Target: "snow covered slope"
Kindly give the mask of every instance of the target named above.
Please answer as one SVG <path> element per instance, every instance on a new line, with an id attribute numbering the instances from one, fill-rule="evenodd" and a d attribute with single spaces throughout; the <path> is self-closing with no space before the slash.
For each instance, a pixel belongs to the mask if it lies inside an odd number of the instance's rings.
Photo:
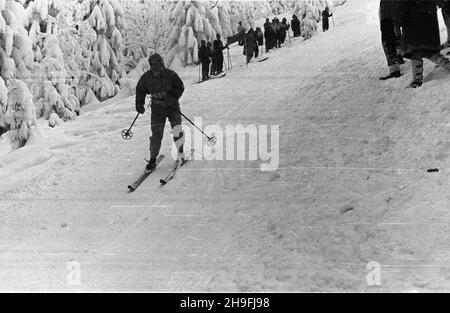
<path id="1" fill-rule="evenodd" d="M 244 65 L 241 47 L 232 48 L 233 66 L 225 78 L 192 85 L 198 76 L 197 67 L 181 73 L 188 89 L 182 99 L 183 112 L 190 116 L 202 116 L 204 125 L 266 124 L 280 125 L 280 166 L 276 172 L 261 172 L 257 161 L 196 161 L 183 168 L 169 185 L 160 188 L 159 181 L 173 164 L 169 157 L 134 194 L 127 194 L 126 186 L 141 172 L 148 154 L 149 114 L 137 121 L 133 140 L 124 142 L 119 134 L 135 117 L 133 98 L 127 98 L 84 114 L 75 121 L 54 129 L 42 128 L 30 147 L 0 157 L 0 290 L 40 290 L 239 291 L 381 291 L 450 290 L 449 251 L 450 234 L 449 193 L 450 76 L 426 62 L 426 83 L 418 90 L 404 89 L 410 79 L 409 61 L 402 68 L 405 75 L 397 80 L 381 82 L 377 78 L 386 71 L 378 27 L 367 22 L 367 2 L 353 0 L 335 11 L 336 28 L 304 42 L 300 39 L 270 53 L 268 61 Z M 369 286 L 375 281 L 371 275 L 380 264 L 380 286 Z M 171 143 L 168 127 L 162 151 L 169 155 Z M 439 173 L 426 173 L 428 168 L 440 168 Z"/>

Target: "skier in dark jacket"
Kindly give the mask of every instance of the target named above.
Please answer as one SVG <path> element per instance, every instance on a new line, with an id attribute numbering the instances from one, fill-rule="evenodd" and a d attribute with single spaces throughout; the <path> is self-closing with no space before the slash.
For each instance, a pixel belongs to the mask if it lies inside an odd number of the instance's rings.
<path id="1" fill-rule="evenodd" d="M 440 52 L 441 48 L 439 28 L 437 13 L 437 2 L 434 0 L 405 0 L 398 3 L 398 7 L 394 21 L 397 30 L 401 28 L 402 51 L 403 57 L 411 59 L 413 76 L 413 80 L 408 87 L 415 88 L 420 87 L 423 83 L 423 58 L 426 58 L 450 72 L 450 60 L 445 58 Z"/>
<path id="2" fill-rule="evenodd" d="M 266 21 L 263 26 L 264 26 L 264 34 L 266 50 L 266 53 L 271 49 L 273 48 L 274 34 L 272 26 L 270 22 L 269 18 L 266 18 Z"/>
<path id="3" fill-rule="evenodd" d="M 228 46 L 224 46 L 221 40 L 221 37 L 218 33 L 216 36 L 217 39 L 213 42 L 214 57 L 216 64 L 216 74 L 219 74 L 223 72 L 223 64 L 224 60 L 223 51 L 224 49 L 228 48 Z"/>
<path id="4" fill-rule="evenodd" d="M 205 80 L 209 78 L 209 71 L 210 55 L 210 51 L 206 45 L 206 41 L 202 39 L 201 44 L 201 45 L 198 51 L 198 58 L 202 66 L 202 80 Z"/>
<path id="5" fill-rule="evenodd" d="M 182 81 L 174 71 L 165 68 L 163 58 L 158 54 L 154 54 L 149 57 L 150 70 L 143 74 L 138 83 L 136 89 L 136 111 L 141 114 L 145 114 L 145 100 L 147 95 L 151 95 L 151 125 L 152 137 L 150 137 L 150 160 L 146 166 L 146 170 L 152 170 L 156 165 L 156 159 L 159 154 L 166 121 L 167 117 L 171 125 L 174 139 L 178 152 L 177 162 L 182 162 L 184 158 L 183 148 L 184 142 L 184 135 L 181 125 L 182 121 L 180 111 L 179 99 L 182 95 L 184 91 L 184 85 Z"/>
<path id="6" fill-rule="evenodd" d="M 291 24 L 294 37 L 299 37 L 300 35 L 300 22 L 297 16 L 293 14 Z"/>
<path id="7" fill-rule="evenodd" d="M 400 32 L 394 29 L 394 18 L 396 13 L 398 0 L 381 0 L 380 3 L 379 13 L 380 21 L 381 38 L 384 51 L 389 69 L 389 75 L 380 78 L 380 80 L 386 80 L 392 78 L 397 78 L 401 76 L 400 65 L 403 61 L 402 57 L 397 53 L 397 43 L 399 39 L 396 34 Z"/>
<path id="8" fill-rule="evenodd" d="M 322 13 L 322 20 L 323 32 L 327 32 L 325 31 L 329 30 L 329 17 L 333 16 L 334 15 L 330 12 L 328 7 L 326 7 L 324 11 Z"/>

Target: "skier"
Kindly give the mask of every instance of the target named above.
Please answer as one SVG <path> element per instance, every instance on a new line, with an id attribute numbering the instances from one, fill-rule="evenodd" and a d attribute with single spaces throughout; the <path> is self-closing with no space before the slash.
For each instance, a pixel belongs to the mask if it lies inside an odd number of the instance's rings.
<path id="1" fill-rule="evenodd" d="M 228 48 L 228 45 L 224 46 L 221 40 L 221 37 L 218 33 L 216 36 L 217 39 L 213 41 L 214 58 L 216 62 L 216 74 L 219 74 L 223 72 L 223 64 L 224 60 L 223 51 L 224 49 Z"/>
<path id="2" fill-rule="evenodd" d="M 151 127 L 152 135 L 150 138 L 150 159 L 145 170 L 150 171 L 154 169 L 156 165 L 156 161 L 159 154 L 166 121 L 168 117 L 172 128 L 174 140 L 178 151 L 177 163 L 184 162 L 184 156 L 183 150 L 184 140 L 184 134 L 181 127 L 182 119 L 181 119 L 179 99 L 182 95 L 184 91 L 184 85 L 182 81 L 174 71 L 165 68 L 163 58 L 158 54 L 154 54 L 149 57 L 150 70 L 143 74 L 138 83 L 136 89 L 136 111 L 141 114 L 145 114 L 145 101 L 147 94 L 151 95 Z"/>
<path id="3" fill-rule="evenodd" d="M 266 21 L 263 26 L 264 26 L 264 34 L 266 50 L 266 53 L 271 49 L 273 48 L 273 41 L 274 35 L 272 25 L 270 22 L 269 18 L 266 18 Z"/>
<path id="4" fill-rule="evenodd" d="M 442 45 L 442 49 L 444 49 L 450 47 L 450 0 L 438 0 L 438 7 L 441 8 L 442 14 L 447 30 L 447 41 Z"/>
<path id="5" fill-rule="evenodd" d="M 294 37 L 299 37 L 300 35 L 300 22 L 297 16 L 293 14 L 291 24 L 292 25 L 292 29 Z"/>
<path id="6" fill-rule="evenodd" d="M 401 76 L 400 64 L 404 63 L 402 57 L 398 55 L 396 46 L 398 39 L 396 33 L 400 33 L 394 29 L 394 19 L 397 7 L 398 0 L 381 0 L 380 2 L 379 15 L 380 21 L 381 39 L 383 48 L 386 58 L 390 73 L 386 76 L 380 77 L 380 80 L 385 80 L 393 78 L 397 78 Z"/>
<path id="7" fill-rule="evenodd" d="M 334 15 L 330 12 L 328 7 L 326 7 L 324 11 L 322 13 L 322 22 L 323 32 L 325 32 L 329 30 L 329 17 L 333 16 Z"/>
<path id="8" fill-rule="evenodd" d="M 202 66 L 202 80 L 210 79 L 209 78 L 209 68 L 210 56 L 210 52 L 207 46 L 206 47 L 206 42 L 205 40 L 201 40 L 201 45 L 198 51 L 198 58 Z"/>
<path id="9" fill-rule="evenodd" d="M 423 83 L 423 58 L 427 58 L 450 72 L 450 60 L 445 58 L 440 52 L 441 48 L 439 27 L 437 15 L 437 2 L 434 0 L 418 0 L 414 1 L 410 0 L 406 0 L 398 2 L 398 7 L 394 22 L 396 29 L 401 29 L 402 49 L 403 57 L 411 59 L 413 76 L 413 80 L 408 87 L 415 88 L 420 87 Z"/>

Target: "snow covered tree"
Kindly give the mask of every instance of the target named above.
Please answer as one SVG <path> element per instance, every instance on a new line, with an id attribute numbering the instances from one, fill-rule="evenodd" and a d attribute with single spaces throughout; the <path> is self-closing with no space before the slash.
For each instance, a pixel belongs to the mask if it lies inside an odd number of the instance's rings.
<path id="1" fill-rule="evenodd" d="M 0 66 L 1 70 L 0 75 L 0 134 L 10 130 L 17 130 L 17 132 L 13 132 L 11 140 L 16 147 L 24 145 L 30 134 L 31 128 L 35 123 L 36 119 L 34 106 L 31 93 L 26 83 L 31 77 L 31 70 L 34 65 L 34 57 L 32 49 L 32 43 L 25 28 L 26 20 L 26 11 L 22 3 L 10 0 L 0 0 Z"/>
<path id="2" fill-rule="evenodd" d="M 124 37 L 125 41 L 124 43 L 125 47 L 124 54 L 125 54 L 127 71 L 134 69 L 139 61 L 143 58 L 148 58 L 149 54 L 155 52 L 162 53 L 166 45 L 166 36 L 169 25 L 169 15 L 168 6 L 165 1 L 120 0 L 126 13 L 126 23 L 127 25 Z"/>
<path id="3" fill-rule="evenodd" d="M 298 1 L 295 6 L 293 12 L 295 14 L 299 17 L 300 21 L 300 28 L 301 36 L 307 39 L 311 38 L 314 32 L 316 32 L 318 28 L 318 24 L 321 18 L 321 14 L 325 7 L 331 7 L 330 3 L 326 0 L 304 0 L 302 1 Z"/>
<path id="4" fill-rule="evenodd" d="M 183 66 L 194 63 L 198 64 L 198 59 L 197 53 L 200 40 L 204 40 L 212 42 L 215 38 L 217 33 L 224 37 L 232 35 L 231 19 L 228 12 L 230 7 L 228 3 L 219 3 L 216 1 L 180 1 L 174 2 L 169 19 L 170 25 L 169 29 L 171 30 L 168 36 L 168 40 L 166 50 L 167 52 L 165 62 L 169 66 L 177 55 Z"/>
<path id="5" fill-rule="evenodd" d="M 123 47 L 124 49 L 123 36 L 126 26 L 123 8 L 116 0 L 85 0 L 74 4 L 73 15 L 78 38 L 82 41 L 83 54 L 89 61 L 89 73 L 83 78 L 83 82 L 93 91 L 99 100 L 105 100 L 115 95 L 118 91 L 118 83 L 123 74 L 123 70 L 121 66 Z"/>

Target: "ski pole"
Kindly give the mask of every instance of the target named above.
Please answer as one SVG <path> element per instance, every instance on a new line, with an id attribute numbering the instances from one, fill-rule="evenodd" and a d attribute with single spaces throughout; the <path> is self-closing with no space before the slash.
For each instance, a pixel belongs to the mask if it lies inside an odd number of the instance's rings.
<path id="1" fill-rule="evenodd" d="M 201 80 L 201 61 L 199 64 L 199 83 Z"/>
<path id="2" fill-rule="evenodd" d="M 124 129 L 121 134 L 123 139 L 125 140 L 129 140 L 133 138 L 133 134 L 131 130 L 138 118 L 140 114 L 141 113 L 138 113 L 135 118 L 130 127 L 128 128 L 130 129 Z"/>
<path id="3" fill-rule="evenodd" d="M 191 124 L 205 136 L 208 140 L 208 145 L 211 146 L 215 145 L 217 142 L 217 138 L 214 136 L 211 137 L 209 136 L 205 133 L 195 124 L 187 117 L 180 111 L 178 111 L 181 115 L 182 116 Z"/>
<path id="4" fill-rule="evenodd" d="M 334 28 L 335 28 L 335 24 L 334 17 L 332 14 L 332 19 Z"/>

